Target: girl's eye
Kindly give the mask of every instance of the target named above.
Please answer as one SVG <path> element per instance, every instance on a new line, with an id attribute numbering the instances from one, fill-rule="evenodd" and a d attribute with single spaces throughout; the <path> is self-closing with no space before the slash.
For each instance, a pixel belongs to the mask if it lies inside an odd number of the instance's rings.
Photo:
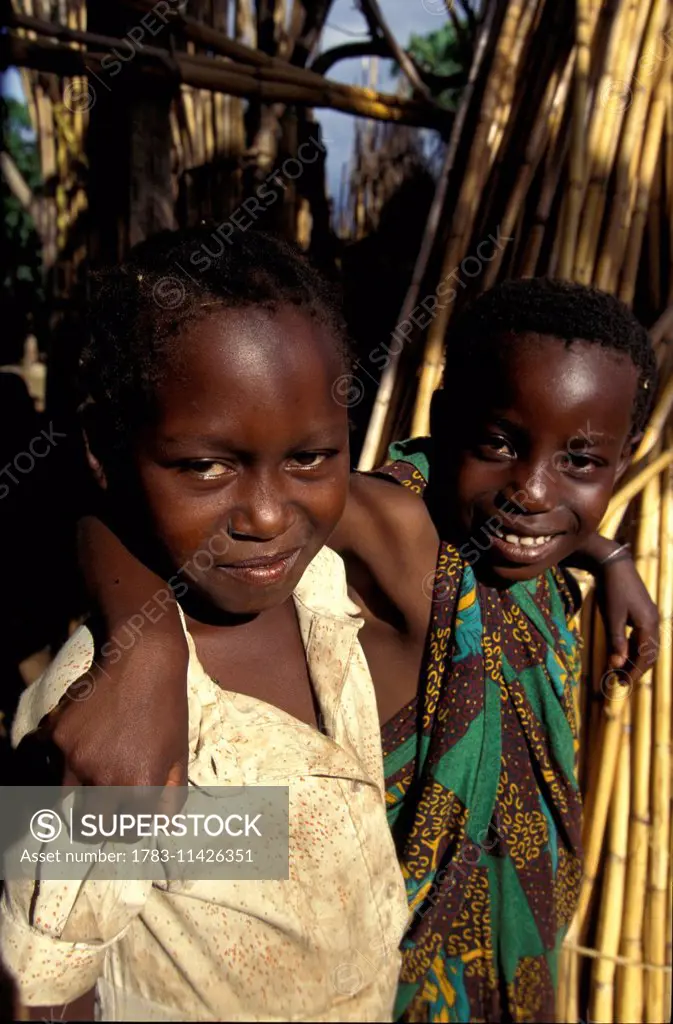
<path id="1" fill-rule="evenodd" d="M 198 476 L 200 479 L 209 480 L 217 479 L 227 475 L 233 471 L 230 468 L 222 463 L 209 460 L 201 460 L 190 463 L 187 468 L 190 472 Z"/>
<path id="2" fill-rule="evenodd" d="M 516 453 L 511 443 L 503 435 L 486 435 L 481 440 L 478 446 L 481 453 L 488 458 L 516 458 Z"/>
<path id="3" fill-rule="evenodd" d="M 598 469 L 600 465 L 596 459 L 584 453 L 571 451 L 567 453 L 566 460 L 567 468 L 583 474 L 590 473 Z"/>
<path id="4" fill-rule="evenodd" d="M 296 454 L 289 460 L 291 468 L 312 469 L 316 468 L 322 464 L 328 457 L 326 453 L 314 452 L 302 452 Z"/>

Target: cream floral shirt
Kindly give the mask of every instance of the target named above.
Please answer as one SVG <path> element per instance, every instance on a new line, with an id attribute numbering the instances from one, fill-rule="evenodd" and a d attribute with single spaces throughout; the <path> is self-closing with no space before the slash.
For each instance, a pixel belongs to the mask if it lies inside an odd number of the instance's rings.
<path id="1" fill-rule="evenodd" d="M 290 880 L 157 882 L 143 881 L 41 881 L 7 881 L 0 911 L 0 951 L 26 1005 L 61 1005 L 96 987 L 99 1019 L 175 1021 L 390 1021 L 400 965 L 399 946 L 408 918 L 404 884 L 386 820 L 380 731 L 372 682 L 357 635 L 362 622 L 347 595 L 343 562 L 325 547 L 310 565 L 293 594 L 308 664 L 324 726 L 322 733 L 259 699 L 223 690 L 204 672 L 189 636 L 189 783 L 199 785 L 288 785 L 290 797 Z M 60 699 L 70 684 L 91 667 L 94 645 L 88 628 L 81 627 L 61 650 L 47 672 L 24 693 L 13 728 L 13 743 L 18 743 Z"/>

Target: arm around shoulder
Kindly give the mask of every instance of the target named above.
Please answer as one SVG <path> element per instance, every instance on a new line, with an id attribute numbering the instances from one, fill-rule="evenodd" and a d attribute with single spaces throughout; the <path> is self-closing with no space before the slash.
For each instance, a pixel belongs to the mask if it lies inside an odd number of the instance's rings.
<path id="1" fill-rule="evenodd" d="M 59 699 L 72 692 L 73 699 L 64 699 L 48 723 L 52 737 L 75 775 L 85 784 L 134 786 L 180 784 L 185 781 L 188 752 L 188 716 L 187 681 L 189 650 L 177 603 L 171 587 L 140 562 L 105 523 L 91 515 L 79 523 L 79 555 L 89 592 L 99 611 L 100 634 L 95 645 L 90 633 L 90 660 L 66 686 L 60 686 Z M 36 693 L 43 714 L 51 711 L 56 701 L 49 707 Z M 64 650 L 73 645 L 72 637 Z"/>
<path id="2" fill-rule="evenodd" d="M 382 593 L 388 606 L 396 609 L 403 620 L 405 633 L 424 636 L 428 624 L 431 587 L 427 586 L 428 578 L 434 574 L 439 546 L 439 538 L 424 501 L 417 495 L 394 481 L 363 474 L 352 474 L 350 494 L 344 515 L 329 541 L 330 545 L 342 555 L 346 564 L 349 582 L 357 577 L 356 590 L 370 607 L 375 608 L 375 592 Z"/>

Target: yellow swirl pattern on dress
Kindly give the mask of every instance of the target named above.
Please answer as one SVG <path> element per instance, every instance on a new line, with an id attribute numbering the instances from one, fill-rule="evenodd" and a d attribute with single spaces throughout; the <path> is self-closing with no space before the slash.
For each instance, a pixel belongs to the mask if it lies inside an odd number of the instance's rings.
<path id="1" fill-rule="evenodd" d="M 504 827 L 507 838 L 507 847 L 516 867 L 520 870 L 538 858 L 549 841 L 548 826 L 544 814 L 540 811 L 530 810 L 526 814 L 518 785 L 510 781 L 506 771 L 501 779 L 502 789 L 502 796 L 499 802 L 499 824 Z"/>
<path id="2" fill-rule="evenodd" d="M 540 724 L 531 711 L 523 692 L 517 688 L 510 695 L 526 734 L 527 740 L 542 765 L 549 764 L 549 757 L 544 739 L 540 729 Z M 569 813 L 567 794 L 560 784 L 557 773 L 552 770 L 547 778 L 553 802 L 564 816 Z"/>
<path id="3" fill-rule="evenodd" d="M 444 938 L 437 932 L 433 932 L 424 944 L 405 951 L 400 979 L 403 983 L 412 983 L 424 977 L 429 971 L 434 960 L 442 948 Z"/>
<path id="4" fill-rule="evenodd" d="M 403 480 L 403 485 L 418 495 L 422 495 L 425 489 L 426 482 L 424 477 L 419 470 L 414 467 L 410 473 L 410 479 Z"/>
<path id="5" fill-rule="evenodd" d="M 518 963 L 513 983 L 507 987 L 510 995 L 510 1004 L 514 1009 L 514 1019 L 517 1024 L 527 1024 L 532 1021 L 537 1021 L 541 1005 L 541 999 L 543 972 L 542 958 L 532 957 L 524 957 Z"/>
<path id="6" fill-rule="evenodd" d="M 513 636 L 517 641 L 530 647 L 541 649 L 539 644 L 535 642 L 530 627 L 530 622 L 518 606 L 514 606 L 512 615 L 513 623 Z"/>
<path id="7" fill-rule="evenodd" d="M 418 1010 L 406 1018 L 410 1021 L 423 1022 L 428 1021 L 427 1010 L 423 1005 L 425 1001 L 434 1006 L 440 1001 L 441 1011 L 433 1013 L 432 1022 L 450 1022 L 450 1011 L 455 1005 L 457 998 L 457 991 L 449 975 L 453 976 L 458 984 L 460 980 L 456 969 L 453 965 L 448 965 L 442 960 L 441 956 L 437 956 L 432 963 L 433 974 L 437 981 L 425 977 L 420 993 L 422 998 L 417 1002 Z"/>
<path id="8" fill-rule="evenodd" d="M 458 827 L 462 830 L 467 814 L 453 792 L 444 788 L 440 782 L 434 780 L 432 785 L 427 788 L 419 802 L 407 849 L 407 856 L 404 867 L 408 877 L 423 879 L 430 870 L 436 870 L 438 865 L 436 859 L 438 844 L 447 834 L 449 828 Z M 425 850 L 432 851 L 432 856 L 426 855 Z"/>
<path id="9" fill-rule="evenodd" d="M 568 927 L 574 915 L 578 899 L 582 874 L 582 867 L 580 861 L 575 857 L 570 857 L 565 847 L 560 845 L 559 851 L 557 871 L 554 881 L 554 900 L 557 910 L 559 927 Z"/>
<path id="10" fill-rule="evenodd" d="M 451 957 L 465 957 L 481 946 L 490 929 L 484 928 L 490 918 L 490 903 L 487 872 L 478 869 L 470 877 L 465 887 L 465 892 L 461 907 L 453 922 L 452 929 L 446 940 L 446 948 Z"/>
<path id="11" fill-rule="evenodd" d="M 451 627 L 444 628 L 434 628 L 429 647 L 429 653 L 430 663 L 426 674 L 427 686 L 424 710 L 424 728 L 430 728 L 441 692 L 441 687 L 445 669 L 445 663 L 451 632 Z"/>
<path id="12" fill-rule="evenodd" d="M 491 634 L 484 632 L 482 638 L 484 653 L 484 662 L 485 674 L 492 679 L 502 680 L 501 660 L 502 656 L 501 635 L 499 628 L 494 628 Z"/>

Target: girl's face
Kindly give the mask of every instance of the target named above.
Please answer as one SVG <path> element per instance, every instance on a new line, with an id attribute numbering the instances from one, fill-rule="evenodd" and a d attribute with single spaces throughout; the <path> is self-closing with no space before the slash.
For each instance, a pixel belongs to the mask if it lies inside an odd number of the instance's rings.
<path id="1" fill-rule="evenodd" d="M 231 615 L 251 615 L 275 606 L 288 599 L 311 560 L 325 543 L 344 510 L 349 477 L 348 426 L 346 410 L 334 400 L 332 386 L 344 369 L 330 334 L 309 317 L 291 306 L 274 312 L 252 307 L 220 310 L 188 327 L 172 344 L 165 373 L 156 391 L 156 413 L 137 438 L 133 454 L 150 526 L 165 555 L 201 602 Z"/>
<path id="2" fill-rule="evenodd" d="M 443 503 L 452 507 L 463 556 L 508 581 L 532 578 L 567 557 L 599 526 L 616 482 L 627 466 L 633 440 L 630 435 L 638 372 L 629 357 L 592 343 L 520 335 L 484 368 L 480 384 L 460 406 L 449 439 L 440 442 L 439 457 L 444 459 Z"/>

